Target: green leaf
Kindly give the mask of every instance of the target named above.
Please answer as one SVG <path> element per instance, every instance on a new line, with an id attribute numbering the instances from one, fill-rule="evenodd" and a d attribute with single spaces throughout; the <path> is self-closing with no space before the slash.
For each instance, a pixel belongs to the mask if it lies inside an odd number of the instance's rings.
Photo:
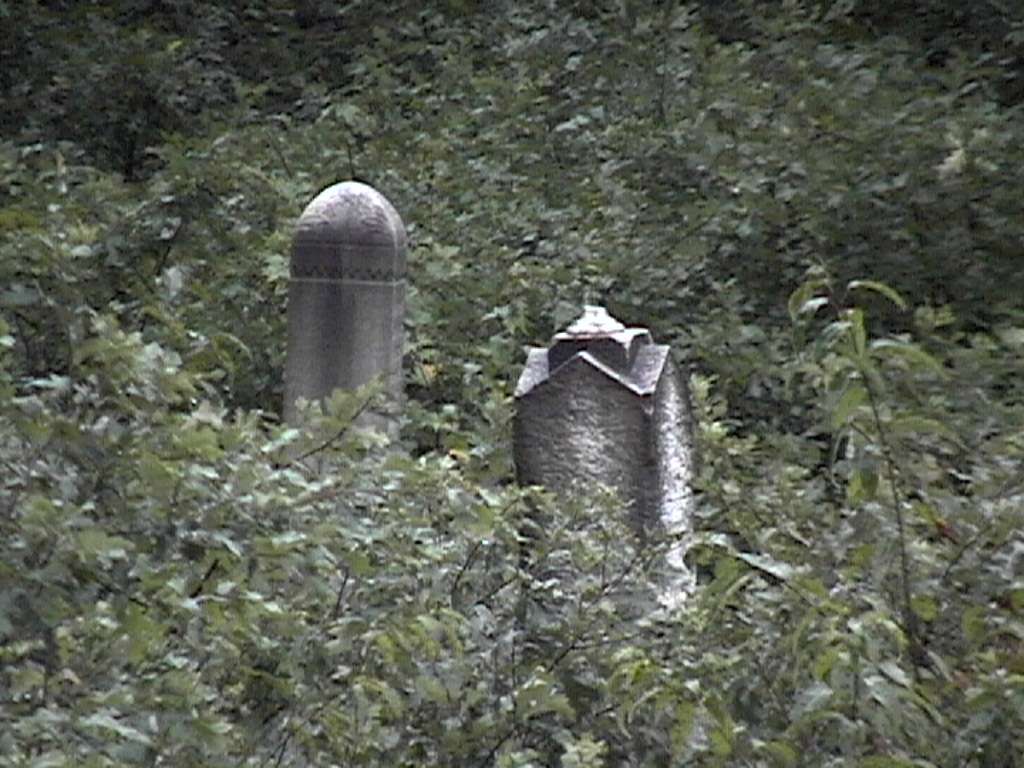
<path id="1" fill-rule="evenodd" d="M 901 758 L 889 756 L 878 755 L 864 758 L 859 761 L 857 765 L 861 768 L 916 768 L 919 764 L 912 761 Z"/>
<path id="2" fill-rule="evenodd" d="M 837 662 L 841 661 L 846 659 L 848 655 L 846 651 L 836 646 L 832 646 L 828 648 L 815 659 L 812 669 L 815 678 L 820 681 L 825 682 L 829 674 Z"/>
<path id="3" fill-rule="evenodd" d="M 891 681 L 905 688 L 913 688 L 913 682 L 911 678 L 903 668 L 893 660 L 887 660 L 879 664 L 879 670 Z"/>
<path id="4" fill-rule="evenodd" d="M 69 759 L 62 754 L 56 751 L 50 751 L 37 756 L 29 764 L 30 768 L 63 768 L 70 765 Z"/>
<path id="5" fill-rule="evenodd" d="M 798 569 L 787 563 L 778 561 L 766 555 L 761 555 L 749 553 L 737 553 L 735 557 L 751 566 L 757 570 L 762 571 L 782 581 L 787 581 L 798 574 Z"/>
<path id="6" fill-rule="evenodd" d="M 604 756 L 607 750 L 607 746 L 604 741 L 597 740 L 587 733 L 577 737 L 567 732 L 558 739 L 564 750 L 560 760 L 561 768 L 601 768 L 605 765 Z"/>
<path id="7" fill-rule="evenodd" d="M 862 383 L 853 380 L 847 386 L 842 396 L 829 416 L 833 430 L 840 430 L 850 422 L 858 409 L 868 401 L 868 392 Z"/>
<path id="8" fill-rule="evenodd" d="M 855 354 L 858 359 L 862 359 L 865 355 L 867 344 L 867 337 L 864 312 L 860 309 L 852 309 L 847 312 L 847 317 L 850 324 L 850 332 Z"/>
<path id="9" fill-rule="evenodd" d="M 822 307 L 828 305 L 829 301 L 828 297 L 816 295 L 821 291 L 827 288 L 827 282 L 823 280 L 814 280 L 803 283 L 789 296 L 788 309 L 792 321 L 796 322 L 801 315 L 812 314 Z"/>
<path id="10" fill-rule="evenodd" d="M 973 644 L 978 644 L 987 636 L 987 609 L 983 606 L 974 605 L 966 608 L 961 618 L 961 624 L 965 637 Z"/>
<path id="11" fill-rule="evenodd" d="M 927 595 L 914 595 L 911 601 L 911 606 L 914 612 L 923 620 L 927 622 L 934 621 L 938 614 L 938 604 L 934 597 Z"/>
<path id="12" fill-rule="evenodd" d="M 799 763 L 799 753 L 795 747 L 785 742 L 779 741 L 772 741 L 759 745 L 758 752 L 763 753 L 771 762 L 771 764 L 780 768 L 795 768 Z"/>
<path id="13" fill-rule="evenodd" d="M 871 280 L 855 280 L 848 283 L 847 288 L 850 290 L 868 290 L 880 294 L 889 300 L 901 309 L 906 310 L 908 306 L 907 303 L 898 292 L 889 286 L 883 283 Z"/>
<path id="14" fill-rule="evenodd" d="M 877 496 L 879 478 L 876 466 L 870 465 L 864 465 L 855 468 L 850 475 L 847 487 L 847 499 L 853 507 L 874 500 Z"/>
<path id="15" fill-rule="evenodd" d="M 673 754 L 678 756 L 690 747 L 697 714 L 697 708 L 693 703 L 683 698 L 676 703 L 674 720 L 670 734 Z"/>
<path id="16" fill-rule="evenodd" d="M 79 721 L 81 726 L 89 728 L 95 728 L 101 732 L 110 731 L 122 738 L 146 746 L 153 746 L 150 737 L 128 724 L 125 720 L 119 719 L 109 711 L 95 713 Z"/>
<path id="17" fill-rule="evenodd" d="M 295 548 L 306 543 L 308 537 L 304 534 L 296 531 L 288 531 L 281 534 L 274 536 L 270 539 L 270 545 L 274 551 L 281 552 Z"/>
<path id="18" fill-rule="evenodd" d="M 902 436 L 931 434 L 941 436 L 959 444 L 959 437 L 947 424 L 932 418 L 912 414 L 910 415 L 901 415 L 894 418 L 887 424 L 888 428 L 893 434 Z"/>
<path id="19" fill-rule="evenodd" d="M 946 375 L 944 368 L 935 358 L 915 344 L 891 339 L 879 339 L 871 343 L 871 350 L 878 358 L 894 358 L 904 360 L 914 370 L 926 369 L 944 376 Z"/>
<path id="20" fill-rule="evenodd" d="M 733 752 L 735 740 L 734 730 L 731 724 L 721 724 L 711 729 L 709 734 L 712 753 L 719 758 L 724 758 L 730 756 Z"/>
<path id="21" fill-rule="evenodd" d="M 574 710 L 565 694 L 558 690 L 553 682 L 546 673 L 539 673 L 518 688 L 515 694 L 516 710 L 520 717 L 525 720 L 551 713 L 560 714 L 569 718 L 575 717 Z"/>
<path id="22" fill-rule="evenodd" d="M 823 709 L 832 699 L 834 693 L 831 687 L 822 681 L 816 681 L 798 692 L 790 717 L 795 720 L 811 715 Z"/>
<path id="23" fill-rule="evenodd" d="M 133 543 L 124 537 L 109 536 L 102 528 L 89 528 L 81 531 L 77 534 L 78 549 L 81 554 L 90 557 L 99 557 L 110 560 L 122 560 L 127 558 L 128 551 L 134 548 Z"/>
<path id="24" fill-rule="evenodd" d="M 1018 327 L 1003 327 L 995 329 L 995 333 L 1000 340 L 1006 345 L 1015 349 L 1019 349 L 1024 348 L 1024 328 Z"/>
<path id="25" fill-rule="evenodd" d="M 447 702 L 448 698 L 447 692 L 445 688 L 437 678 L 432 675 L 422 674 L 416 677 L 415 684 L 416 692 L 426 701 L 432 702 L 436 704 L 443 704 Z"/>
<path id="26" fill-rule="evenodd" d="M 121 627 L 128 640 L 128 658 L 134 665 L 143 662 L 159 645 L 167 630 L 167 626 L 152 620 L 141 606 L 130 604 Z"/>

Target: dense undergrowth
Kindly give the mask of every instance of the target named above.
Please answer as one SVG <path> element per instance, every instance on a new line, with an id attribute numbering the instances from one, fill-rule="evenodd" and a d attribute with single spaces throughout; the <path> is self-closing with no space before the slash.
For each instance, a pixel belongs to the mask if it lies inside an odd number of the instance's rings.
<path id="1" fill-rule="evenodd" d="M 2 766 L 481 765 L 1012 766 L 1024 750 L 1023 364 L 1020 76 L 1024 18 L 1008 4 L 796 2 L 768 3 L 250 3 L 237 10 L 208 3 L 0 3 L 4 114 L 0 121 L 0 755 Z M 702 461 L 691 563 L 701 578 L 697 593 L 677 612 L 660 611 L 648 593 L 667 541 L 637 549 L 609 497 L 562 501 L 513 485 L 508 426 L 523 344 L 542 343 L 587 303 L 600 302 L 625 321 L 649 326 L 691 369 Z M 369 392 L 336 397 L 301 431 L 279 423 L 290 224 L 322 187 L 351 176 L 374 184 L 396 204 L 411 232 L 405 451 L 389 453 L 348 425 Z"/>

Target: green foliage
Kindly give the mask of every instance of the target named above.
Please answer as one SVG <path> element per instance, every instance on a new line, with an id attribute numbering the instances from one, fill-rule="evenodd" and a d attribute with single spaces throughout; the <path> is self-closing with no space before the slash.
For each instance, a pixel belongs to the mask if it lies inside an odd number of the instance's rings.
<path id="1" fill-rule="evenodd" d="M 0 86 L 7 108 L 0 129 L 0 765 L 939 766 L 1004 767 L 1024 753 L 1022 501 L 1024 316 L 1021 312 L 1021 14 L 1012 4 L 829 2 L 745 3 L 247 3 L 243 9 L 181 0 L 158 3 L 0 2 Z M 637 546 L 613 498 L 556 499 L 512 483 L 509 392 L 526 344 L 543 342 L 590 301 L 651 329 L 692 365 L 702 456 L 691 561 L 701 585 L 681 609 L 667 612 L 654 599 L 667 540 Z M 349 175 L 370 181 L 396 203 L 411 231 L 405 444 L 390 450 L 352 424 L 373 393 L 338 394 L 298 429 L 279 423 L 290 224 L 319 189 Z"/>

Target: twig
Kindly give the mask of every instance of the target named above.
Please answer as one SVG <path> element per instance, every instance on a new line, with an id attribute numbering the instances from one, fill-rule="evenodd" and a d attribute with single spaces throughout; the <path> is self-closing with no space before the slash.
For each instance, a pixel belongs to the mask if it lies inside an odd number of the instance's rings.
<path id="1" fill-rule="evenodd" d="M 474 601 L 474 605 L 478 604 L 488 606 L 488 601 L 508 586 L 516 582 L 519 577 L 517 574 L 506 579 L 501 582 L 487 593 Z"/>
<path id="2" fill-rule="evenodd" d="M 340 614 L 343 595 L 349 581 L 350 575 L 350 571 L 346 566 L 344 573 L 342 583 L 339 588 L 335 605 L 331 617 L 337 619 Z"/>
<path id="3" fill-rule="evenodd" d="M 623 582 L 627 576 L 633 573 L 636 565 L 645 560 L 648 564 L 658 557 L 656 553 L 645 552 L 643 548 L 639 548 L 617 577 L 603 586 L 599 593 L 590 604 L 595 605 L 613 589 Z M 551 672 L 555 669 L 574 651 L 582 647 L 582 641 L 599 619 L 601 615 L 592 615 L 586 623 L 582 630 L 575 632 L 572 639 L 552 660 L 547 666 Z"/>
<path id="4" fill-rule="evenodd" d="M 194 588 L 188 596 L 193 599 L 200 595 L 204 587 L 214 573 L 218 568 L 220 562 L 219 558 L 215 558 L 199 582 Z"/>
<path id="5" fill-rule="evenodd" d="M 990 520 L 972 537 L 963 544 L 952 558 L 943 573 L 941 580 L 945 582 L 948 578 L 952 570 L 963 557 L 967 551 L 981 540 L 995 524 L 995 520 Z M 984 500 L 989 502 L 998 501 L 1008 498 L 1011 493 L 1018 490 L 1024 477 L 1024 472 L 1008 479 L 993 495 L 984 497 Z"/>
<path id="6" fill-rule="evenodd" d="M 293 466 L 302 462 L 312 456 L 329 448 L 341 440 L 348 432 L 352 425 L 367 408 L 373 398 L 369 398 L 359 405 L 359 407 L 353 415 L 349 422 L 342 427 L 336 434 L 322 443 L 306 451 L 290 461 L 285 466 Z"/>
<path id="7" fill-rule="evenodd" d="M 717 216 L 718 212 L 716 211 L 708 215 L 682 232 L 680 236 L 676 239 L 685 239 L 692 236 L 701 230 Z"/>
<path id="8" fill-rule="evenodd" d="M 294 175 L 288 162 L 277 143 L 271 135 L 268 139 L 268 143 L 275 154 L 281 163 L 286 173 L 290 178 L 294 178 Z"/>
<path id="9" fill-rule="evenodd" d="M 515 733 L 516 729 L 513 727 L 506 732 L 494 745 L 483 759 L 477 764 L 481 767 L 491 765 L 493 759 L 497 752 Z"/>
<path id="10" fill-rule="evenodd" d="M 465 561 L 460 568 L 455 577 L 450 592 L 450 601 L 454 604 L 455 598 L 455 594 L 459 586 L 461 580 L 472 564 L 475 559 L 477 554 L 483 545 L 483 539 L 475 543 L 468 554 Z"/>
<path id="11" fill-rule="evenodd" d="M 876 396 L 869 377 L 862 372 L 865 389 L 877 432 L 891 493 L 893 509 L 897 526 L 899 559 L 900 559 L 902 609 L 904 628 L 907 634 L 910 648 L 911 658 L 915 662 L 914 673 L 918 677 L 917 665 L 925 661 L 924 651 L 920 636 L 920 628 L 912 606 L 912 589 L 913 577 L 906 539 L 905 523 L 898 483 L 896 464 L 882 424 Z"/>

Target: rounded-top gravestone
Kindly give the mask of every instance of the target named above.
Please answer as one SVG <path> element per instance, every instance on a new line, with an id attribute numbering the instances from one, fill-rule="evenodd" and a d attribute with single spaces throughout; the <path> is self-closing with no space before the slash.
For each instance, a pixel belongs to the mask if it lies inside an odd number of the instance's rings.
<path id="1" fill-rule="evenodd" d="M 298 399 L 310 401 L 327 398 L 336 387 L 352 391 L 380 376 L 395 406 L 401 401 L 402 381 L 401 373 L 406 263 L 406 232 L 400 216 L 385 197 L 368 185 L 349 181 L 330 186 L 311 201 L 298 220 L 292 249 L 288 303 L 288 334 L 284 411 L 287 422 L 296 423 Z"/>

